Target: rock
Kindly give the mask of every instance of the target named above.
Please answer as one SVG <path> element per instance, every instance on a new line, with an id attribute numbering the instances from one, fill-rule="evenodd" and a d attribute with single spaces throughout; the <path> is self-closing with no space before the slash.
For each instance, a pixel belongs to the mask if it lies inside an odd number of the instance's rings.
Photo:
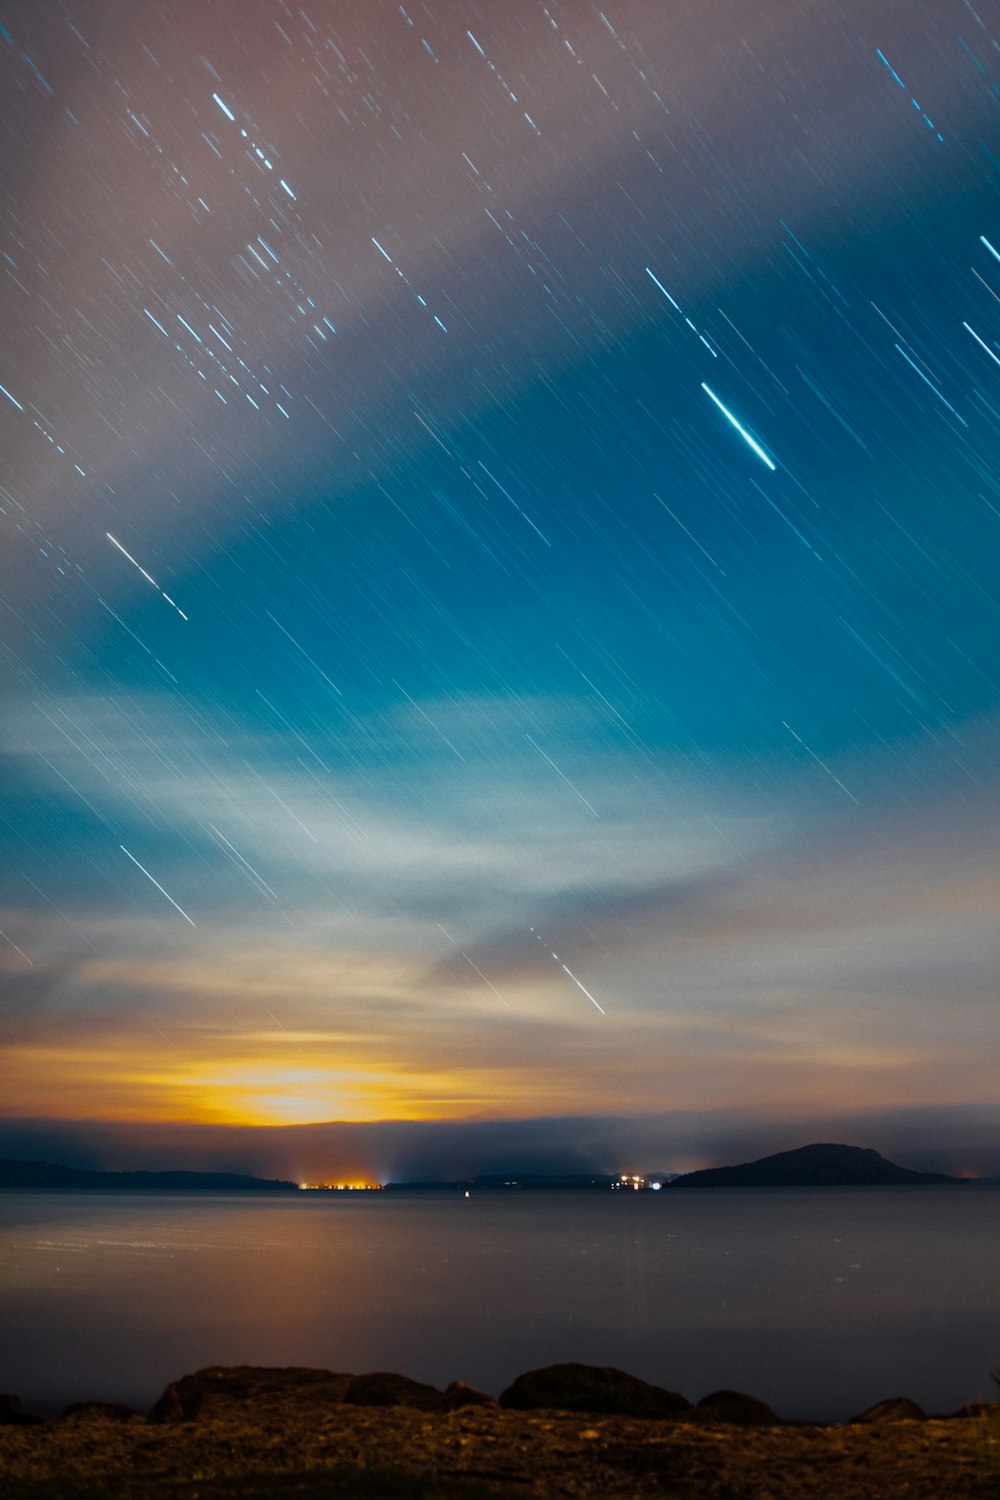
<path id="1" fill-rule="evenodd" d="M 348 1386 L 343 1399 L 346 1403 L 363 1406 L 406 1406 L 428 1411 L 445 1411 L 450 1404 L 444 1393 L 432 1386 L 392 1372 L 374 1372 L 353 1377 Z"/>
<path id="2" fill-rule="evenodd" d="M 139 1415 L 126 1404 L 97 1401 L 84 1401 L 74 1403 L 66 1407 L 61 1415 L 61 1420 L 74 1419 L 86 1420 L 93 1419 L 100 1419 L 117 1422 L 126 1422 Z"/>
<path id="3" fill-rule="evenodd" d="M 697 1420 L 726 1423 L 731 1425 L 762 1426 L 773 1426 L 782 1425 L 783 1421 L 766 1403 L 744 1393 L 728 1390 L 719 1390 L 703 1397 L 692 1415 Z"/>
<path id="4" fill-rule="evenodd" d="M 474 1387 L 462 1381 L 452 1381 L 446 1388 L 444 1393 L 451 1409 L 469 1406 L 498 1406 L 497 1398 L 481 1391 Z"/>
<path id="5" fill-rule="evenodd" d="M 148 1422 L 156 1424 L 195 1421 L 213 1407 L 251 1406 L 259 1400 L 294 1396 L 299 1403 L 306 1396 L 324 1404 L 342 1401 L 352 1377 L 346 1374 L 300 1367 L 209 1367 L 170 1384 L 146 1417 Z"/>
<path id="6" fill-rule="evenodd" d="M 962 1419 L 992 1416 L 1000 1417 L 1000 1402 L 991 1403 L 979 1400 L 964 1405 L 954 1412 L 949 1414 L 949 1419 Z"/>
<path id="7" fill-rule="evenodd" d="M 927 1419 L 926 1414 L 921 1407 L 908 1398 L 896 1397 L 881 1401 L 849 1420 L 851 1424 L 867 1424 L 904 1421 L 923 1421 Z"/>
<path id="8" fill-rule="evenodd" d="M 0 1398 L 0 1426 L 22 1426 L 37 1425 L 43 1423 L 45 1419 L 40 1416 L 24 1412 L 21 1400 L 17 1395 L 10 1393 L 1 1393 Z"/>
<path id="9" fill-rule="evenodd" d="M 615 1368 L 566 1363 L 531 1371 L 519 1376 L 500 1396 L 500 1406 L 515 1410 L 555 1409 L 651 1418 L 673 1417 L 690 1410 L 690 1405 L 683 1396 L 651 1384 Z"/>
<path id="10" fill-rule="evenodd" d="M 171 1382 L 165 1389 L 161 1396 L 147 1414 L 147 1423 L 162 1425 L 196 1420 L 203 1404 L 203 1398 L 200 1392 L 184 1388 L 184 1381 L 190 1382 L 194 1377 L 185 1377 L 179 1382 Z"/>

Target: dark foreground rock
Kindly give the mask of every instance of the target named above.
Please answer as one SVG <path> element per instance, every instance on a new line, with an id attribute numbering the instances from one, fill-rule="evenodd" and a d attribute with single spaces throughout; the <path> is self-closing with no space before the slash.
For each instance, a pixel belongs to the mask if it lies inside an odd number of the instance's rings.
<path id="1" fill-rule="evenodd" d="M 949 1415 L 951 1419 L 969 1419 L 973 1418 L 980 1419 L 996 1413 L 1000 1419 L 1000 1402 L 990 1403 L 981 1400 L 965 1404 Z"/>
<path id="2" fill-rule="evenodd" d="M 690 1404 L 683 1396 L 648 1383 L 617 1368 L 568 1363 L 555 1365 L 528 1372 L 518 1377 L 500 1396 L 500 1406 L 508 1409 L 526 1411 L 546 1409 L 620 1415 L 646 1419 L 671 1417 L 690 1410 Z"/>
<path id="3" fill-rule="evenodd" d="M 251 1418 L 255 1412 L 286 1406 L 302 1411 L 343 1403 L 354 1406 L 391 1407 L 402 1406 L 433 1413 L 478 1405 L 497 1405 L 496 1398 L 460 1381 L 452 1382 L 445 1391 L 394 1372 L 374 1372 L 360 1375 L 342 1374 L 309 1368 L 211 1367 L 171 1383 L 149 1413 L 147 1422 L 158 1425 L 206 1421 L 233 1411 Z M 102 1403 L 80 1403 L 66 1412 L 88 1409 L 99 1416 Z M 118 1408 L 123 1417 L 130 1408 Z M 105 1416 L 111 1416 L 111 1408 L 104 1408 Z"/>
<path id="4" fill-rule="evenodd" d="M 157 1424 L 198 1421 L 235 1408 L 243 1412 L 269 1398 L 292 1399 L 301 1406 L 341 1402 L 354 1376 L 303 1367 L 244 1367 L 210 1367 L 172 1382 L 148 1414 L 148 1423 Z"/>
<path id="5" fill-rule="evenodd" d="M 440 1412 L 448 1410 L 449 1402 L 445 1394 L 434 1387 L 402 1375 L 388 1372 L 375 1372 L 354 1377 L 347 1386 L 343 1399 L 350 1404 L 362 1406 L 408 1406 L 418 1410 Z"/>
<path id="6" fill-rule="evenodd" d="M 21 1400 L 17 1395 L 10 1393 L 0 1393 L 0 1426 L 31 1426 L 43 1423 L 44 1419 L 39 1416 L 24 1412 Z"/>
<path id="7" fill-rule="evenodd" d="M 466 1406 L 495 1406 L 499 1405 L 497 1398 L 482 1391 L 462 1381 L 453 1381 L 446 1388 L 444 1394 L 448 1400 L 449 1408 L 454 1410 Z"/>
<path id="8" fill-rule="evenodd" d="M 782 1425 L 782 1420 L 766 1403 L 740 1392 L 729 1390 L 720 1390 L 707 1395 L 700 1401 L 692 1414 L 692 1419 L 719 1422 L 741 1426 L 773 1426 Z"/>
<path id="9" fill-rule="evenodd" d="M 126 1404 L 97 1401 L 84 1401 L 71 1404 L 64 1409 L 61 1415 L 61 1420 L 100 1420 L 121 1422 L 135 1420 L 142 1420 L 138 1413 Z"/>
<path id="10" fill-rule="evenodd" d="M 926 1421 L 927 1415 L 917 1403 L 905 1397 L 885 1398 L 851 1419 L 851 1424 L 895 1422 L 907 1420 L 912 1421 Z"/>

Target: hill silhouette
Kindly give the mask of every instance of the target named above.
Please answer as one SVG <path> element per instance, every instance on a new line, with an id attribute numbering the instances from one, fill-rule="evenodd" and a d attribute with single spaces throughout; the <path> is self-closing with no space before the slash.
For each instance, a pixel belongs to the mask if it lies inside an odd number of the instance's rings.
<path id="1" fill-rule="evenodd" d="M 164 1171 L 132 1171 L 110 1172 L 74 1168 L 46 1162 L 0 1159 L 0 1190 L 25 1190 L 178 1191 L 206 1190 L 225 1191 L 297 1191 L 297 1184 L 289 1181 L 262 1179 L 248 1175 L 222 1172 Z"/>
<path id="2" fill-rule="evenodd" d="M 737 1187 L 896 1185 L 925 1185 L 957 1183 L 963 1180 L 942 1174 L 912 1171 L 890 1162 L 873 1149 L 830 1143 L 816 1143 L 768 1156 L 753 1162 L 726 1167 L 706 1169 L 678 1176 L 669 1185 L 670 1190 L 689 1188 Z"/>

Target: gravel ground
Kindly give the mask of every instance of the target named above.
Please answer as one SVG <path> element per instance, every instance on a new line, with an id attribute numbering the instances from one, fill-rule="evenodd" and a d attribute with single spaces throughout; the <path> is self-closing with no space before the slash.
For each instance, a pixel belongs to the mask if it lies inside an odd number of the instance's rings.
<path id="1" fill-rule="evenodd" d="M 219 1402 L 195 1421 L 150 1425 L 141 1416 L 122 1421 L 91 1413 L 37 1426 L 0 1428 L 0 1492 L 6 1500 L 204 1500 L 388 1496 L 427 1500 L 488 1500 L 500 1496 L 585 1497 L 667 1496 L 682 1500 L 959 1500 L 1000 1500 L 1000 1407 L 970 1418 L 824 1427 L 738 1427 L 548 1411 L 523 1413 L 486 1406 L 433 1414 L 404 1407 L 362 1407 L 285 1397 L 259 1400 L 252 1408 Z"/>

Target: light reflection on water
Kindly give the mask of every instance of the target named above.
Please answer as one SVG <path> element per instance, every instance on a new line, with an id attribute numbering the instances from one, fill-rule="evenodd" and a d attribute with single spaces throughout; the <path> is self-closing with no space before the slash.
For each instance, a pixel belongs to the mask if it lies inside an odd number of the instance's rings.
<path id="1" fill-rule="evenodd" d="M 353 1371 L 394 1369 L 441 1386 L 457 1377 L 496 1393 L 525 1368 L 566 1360 L 613 1364 L 696 1399 L 721 1385 L 750 1391 L 787 1416 L 845 1418 L 884 1396 L 907 1394 L 929 1409 L 946 1411 L 992 1390 L 988 1372 L 1000 1359 L 1000 1189 L 946 1188 L 688 1192 L 622 1198 L 601 1195 L 297 1197 L 0 1195 L 0 1389 L 17 1391 L 32 1408 L 50 1411 L 81 1398 L 122 1400 L 145 1410 L 169 1380 L 207 1364 L 299 1364 Z"/>

